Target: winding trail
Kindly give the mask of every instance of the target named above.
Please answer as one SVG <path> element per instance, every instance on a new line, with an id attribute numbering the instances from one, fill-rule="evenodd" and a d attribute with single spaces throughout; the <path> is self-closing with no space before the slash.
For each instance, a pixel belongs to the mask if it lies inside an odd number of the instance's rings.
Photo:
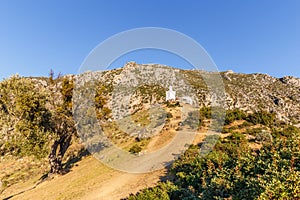
<path id="1" fill-rule="evenodd" d="M 154 186 L 160 179 L 162 177 L 166 175 L 166 170 L 161 170 L 150 173 L 142 174 L 130 174 L 114 170 L 102 164 L 91 155 L 76 163 L 79 165 L 72 168 L 71 172 L 63 176 L 52 177 L 52 179 L 45 181 L 40 184 L 30 188 L 30 190 L 26 187 L 21 187 L 17 184 L 7 189 L 0 195 L 0 200 L 9 197 L 10 200 L 40 200 L 73 199 L 92 200 L 90 199 L 101 200 L 112 200 L 124 198 L 130 194 L 135 193 L 144 188 Z M 28 180 L 29 185 L 33 180 Z"/>

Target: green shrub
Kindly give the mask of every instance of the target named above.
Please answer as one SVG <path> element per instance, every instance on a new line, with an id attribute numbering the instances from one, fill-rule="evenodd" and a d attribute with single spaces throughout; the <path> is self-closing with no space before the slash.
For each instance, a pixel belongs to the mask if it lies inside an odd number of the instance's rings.
<path id="1" fill-rule="evenodd" d="M 112 110 L 107 107 L 108 96 L 109 94 L 113 89 L 111 84 L 107 85 L 108 84 L 100 84 L 100 82 L 97 86 L 97 88 L 95 98 L 95 105 L 97 117 L 97 119 L 102 120 L 100 119 L 105 119 L 107 120 L 111 115 Z"/>
<path id="2" fill-rule="evenodd" d="M 6 110 L 0 110 L 0 123 L 1 127 L 0 144 L 1 148 L 0 153 L 3 155 L 7 153 L 18 156 L 22 156 L 33 155 L 39 158 L 45 157 L 49 150 L 49 142 L 51 138 L 51 113 L 46 106 L 48 102 L 48 98 L 43 90 L 36 87 L 35 83 L 30 79 L 22 78 L 15 76 L 0 83 L 1 106 L 6 108 Z"/>
<path id="3" fill-rule="evenodd" d="M 229 125 L 230 124 L 236 120 L 242 120 L 246 118 L 246 114 L 243 111 L 236 109 L 232 110 L 227 110 L 226 113 L 225 121 L 225 125 Z"/>
<path id="4" fill-rule="evenodd" d="M 278 138 L 283 136 L 285 137 L 289 137 L 293 135 L 294 134 L 298 134 L 300 133 L 300 129 L 294 126 L 290 125 L 286 125 L 281 128 L 275 127 L 272 128 L 272 133 L 271 131 L 272 136 Z"/>
<path id="5" fill-rule="evenodd" d="M 248 117 L 246 119 L 247 121 L 252 123 L 256 125 L 256 124 L 260 124 L 268 126 L 271 126 L 275 124 L 276 122 L 276 118 L 274 113 L 270 113 L 265 111 L 259 111 L 261 112 L 256 112 L 252 114 L 248 115 Z"/>
<path id="6" fill-rule="evenodd" d="M 263 128 L 250 128 L 246 129 L 246 132 L 244 133 L 255 136 L 259 133 L 263 131 Z"/>
<path id="7" fill-rule="evenodd" d="M 243 128 L 253 126 L 254 124 L 250 122 L 246 121 L 244 121 L 243 124 L 241 124 L 239 128 Z"/>
<path id="8" fill-rule="evenodd" d="M 177 188 L 174 184 L 170 183 L 172 182 L 167 182 L 165 183 L 161 183 L 157 186 L 152 188 L 148 188 L 143 190 L 135 195 L 131 194 L 128 198 L 125 199 L 129 200 L 169 200 L 172 198 L 170 197 L 174 190 L 175 192 Z M 173 197 L 172 199 L 174 199 Z"/>
<path id="9" fill-rule="evenodd" d="M 200 108 L 200 117 L 202 117 L 206 119 L 211 119 L 212 110 L 211 107 L 204 107 Z"/>
<path id="10" fill-rule="evenodd" d="M 129 150 L 130 153 L 137 153 L 141 152 L 142 148 L 142 147 L 137 144 L 134 144 Z"/>

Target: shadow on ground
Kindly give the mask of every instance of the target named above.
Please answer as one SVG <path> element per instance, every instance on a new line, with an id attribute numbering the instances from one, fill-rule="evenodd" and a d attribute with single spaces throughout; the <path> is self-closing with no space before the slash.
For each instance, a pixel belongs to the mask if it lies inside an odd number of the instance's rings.
<path id="1" fill-rule="evenodd" d="M 78 154 L 78 155 L 69 159 L 64 163 L 63 164 L 63 171 L 61 175 L 64 175 L 70 172 L 72 167 L 77 165 L 76 164 L 76 163 L 82 160 L 83 157 L 90 155 L 90 154 L 87 149 L 82 149 Z M 48 172 L 47 172 L 39 178 L 38 182 L 32 187 L 28 189 L 22 191 L 18 193 L 12 195 L 5 198 L 2 199 L 4 200 L 8 200 L 14 197 L 24 193 L 31 190 L 35 189 L 38 185 L 47 180 L 51 179 L 53 176 L 54 175 Z"/>

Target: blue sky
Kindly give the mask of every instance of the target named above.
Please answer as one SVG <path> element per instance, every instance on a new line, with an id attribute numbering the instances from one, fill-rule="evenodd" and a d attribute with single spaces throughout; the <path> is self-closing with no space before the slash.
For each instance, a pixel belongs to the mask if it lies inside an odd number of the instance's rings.
<path id="1" fill-rule="evenodd" d="M 278 77 L 289 75 L 300 77 L 300 1 L 252 0 L 208 0 L 182 1 L 174 0 L 170 1 L 156 0 L 126 0 L 72 1 L 63 0 L 39 1 L 27 0 L 23 1 L 9 0 L 1 0 L 0 8 L 0 79 L 16 73 L 26 76 L 47 76 L 51 68 L 64 74 L 76 73 L 84 59 L 95 46 L 109 37 L 122 31 L 134 28 L 145 27 L 163 27 L 179 31 L 193 38 L 205 48 L 217 65 L 220 71 L 231 69 L 237 72 L 247 73 L 262 72 Z M 181 65 L 180 61 L 169 56 L 150 56 L 146 58 L 138 53 L 133 55 L 129 59 L 141 62 L 152 62 L 175 65 Z"/>

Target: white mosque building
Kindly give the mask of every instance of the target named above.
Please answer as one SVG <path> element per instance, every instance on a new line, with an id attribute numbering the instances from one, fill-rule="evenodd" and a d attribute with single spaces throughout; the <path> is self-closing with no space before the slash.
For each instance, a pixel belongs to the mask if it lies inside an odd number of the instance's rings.
<path id="1" fill-rule="evenodd" d="M 175 101 L 176 99 L 176 91 L 173 91 L 172 86 L 170 86 L 169 89 L 169 91 L 166 91 L 166 101 Z"/>
<path id="2" fill-rule="evenodd" d="M 177 101 L 187 104 L 193 105 L 193 101 L 194 102 L 192 98 L 189 96 L 185 96 L 176 98 L 176 91 L 173 91 L 172 86 L 170 86 L 168 91 L 166 91 L 166 101 Z"/>

